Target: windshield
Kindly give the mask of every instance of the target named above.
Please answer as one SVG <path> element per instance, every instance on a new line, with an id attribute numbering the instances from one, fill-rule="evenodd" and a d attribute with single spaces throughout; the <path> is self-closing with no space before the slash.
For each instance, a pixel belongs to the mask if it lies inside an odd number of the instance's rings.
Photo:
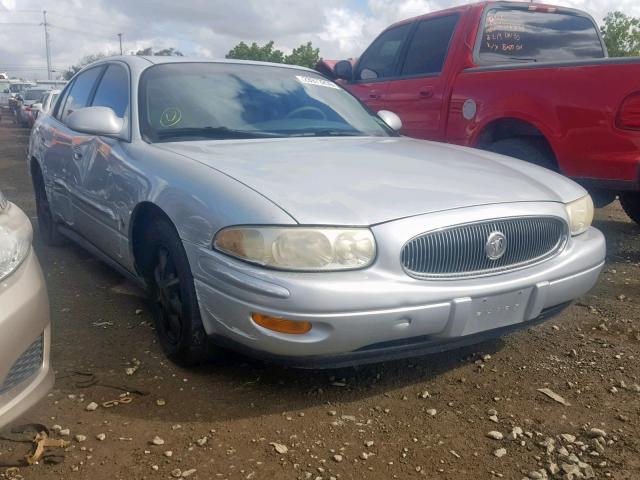
<path id="1" fill-rule="evenodd" d="M 480 38 L 479 58 L 486 63 L 521 61 L 525 62 L 578 60 L 583 59 L 604 58 L 605 54 L 595 25 L 590 18 L 572 13 L 535 11 L 518 8 L 491 8 L 486 12 L 483 36 Z"/>
<path id="2" fill-rule="evenodd" d="M 140 127 L 145 138 L 150 142 L 208 139 L 255 138 L 301 136 L 389 136 L 393 133 L 381 120 L 366 109 L 350 94 L 332 82 L 313 72 L 275 66 L 222 63 L 175 63 L 158 65 L 147 69 L 141 78 L 139 95 Z"/>
<path id="3" fill-rule="evenodd" d="M 25 95 L 24 99 L 27 100 L 40 100 L 42 97 L 47 91 L 45 90 L 35 90 L 31 89 L 26 92 Z"/>

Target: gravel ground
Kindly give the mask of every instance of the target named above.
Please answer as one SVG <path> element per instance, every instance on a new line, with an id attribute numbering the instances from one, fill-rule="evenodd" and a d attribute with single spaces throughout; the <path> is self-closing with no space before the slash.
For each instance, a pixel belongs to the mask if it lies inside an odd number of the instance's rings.
<path id="1" fill-rule="evenodd" d="M 640 228 L 628 220 L 617 203 L 598 211 L 596 225 L 608 236 L 608 264 L 597 287 L 558 317 L 542 325 L 495 341 L 452 352 L 405 361 L 332 371 L 301 371 L 264 364 L 229 352 L 213 365 L 186 371 L 166 361 L 156 341 L 143 295 L 106 266 L 74 245 L 53 249 L 42 245 L 36 232 L 35 245 L 49 285 L 53 326 L 53 361 L 57 374 L 55 389 L 21 423 L 39 422 L 70 436 L 63 463 L 20 468 L 18 473 L 0 468 L 0 478 L 61 479 L 273 479 L 518 479 L 555 478 L 640 479 Z M 0 126 L 0 188 L 34 219 L 34 200 L 24 158 L 29 132 L 5 121 Z M 0 440 L 0 463 L 23 455 L 28 445 Z M 119 398 L 122 392 L 113 386 L 147 394 L 131 394 L 132 402 L 104 408 L 101 403 Z M 80 372 L 92 372 L 98 384 L 83 388 Z M 545 388 L 565 399 L 566 406 L 538 391 Z M 93 401 L 99 405 L 93 412 L 86 409 Z"/>

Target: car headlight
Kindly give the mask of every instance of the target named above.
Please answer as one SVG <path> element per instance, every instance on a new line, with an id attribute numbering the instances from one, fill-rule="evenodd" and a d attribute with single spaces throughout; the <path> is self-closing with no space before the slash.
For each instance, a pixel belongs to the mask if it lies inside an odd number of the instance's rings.
<path id="1" fill-rule="evenodd" d="M 371 264 L 376 256 L 376 245 L 372 232 L 367 228 L 321 228 L 299 227 L 231 227 L 222 230 L 215 235 L 214 248 L 231 256 L 253 263 L 272 268 L 297 271 L 331 271 L 363 268 Z"/>
<path id="2" fill-rule="evenodd" d="M 566 204 L 566 208 L 569 218 L 571 235 L 575 236 L 585 232 L 592 224 L 594 213 L 594 205 L 591 197 L 588 194 L 583 197 L 570 203 Z"/>
<path id="3" fill-rule="evenodd" d="M 18 267 L 27 256 L 30 250 L 31 244 L 31 229 L 13 229 L 7 224 L 11 223 L 3 221 L 3 217 L 7 219 L 5 215 L 9 208 L 9 204 L 5 196 L 0 191 L 0 281 L 2 281 Z"/>

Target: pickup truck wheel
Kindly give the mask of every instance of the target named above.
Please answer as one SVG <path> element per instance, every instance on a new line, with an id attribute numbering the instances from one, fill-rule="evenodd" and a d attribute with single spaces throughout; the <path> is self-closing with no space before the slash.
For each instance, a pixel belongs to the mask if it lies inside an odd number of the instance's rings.
<path id="1" fill-rule="evenodd" d="M 504 155 L 510 156 L 522 160 L 535 164 L 542 167 L 557 171 L 552 152 L 548 151 L 549 147 L 544 142 L 539 140 L 534 137 L 517 137 L 500 140 L 488 146 L 487 150 Z"/>
<path id="2" fill-rule="evenodd" d="M 636 191 L 626 191 L 621 193 L 620 194 L 619 198 L 622 206 L 624 210 L 631 219 L 640 225 L 640 192 Z"/>
<path id="3" fill-rule="evenodd" d="M 172 225 L 166 219 L 153 220 L 146 234 L 146 246 L 147 254 L 145 273 L 157 333 L 162 347 L 169 359 L 181 366 L 192 366 L 205 362 L 209 355 L 209 345 L 208 338 L 202 324 L 194 281 L 182 241 Z"/>
<path id="4" fill-rule="evenodd" d="M 42 174 L 39 168 L 36 168 L 33 174 L 33 179 L 35 195 L 38 227 L 41 238 L 46 245 L 57 247 L 65 244 L 65 238 L 59 233 L 57 224 L 51 210 L 46 191 Z"/>

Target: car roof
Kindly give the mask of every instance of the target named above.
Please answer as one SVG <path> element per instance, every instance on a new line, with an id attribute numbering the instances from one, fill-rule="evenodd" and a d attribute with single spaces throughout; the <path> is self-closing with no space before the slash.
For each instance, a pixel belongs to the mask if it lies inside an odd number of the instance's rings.
<path id="1" fill-rule="evenodd" d="M 83 68 L 81 71 L 106 63 L 117 61 L 127 64 L 133 72 L 139 74 L 144 70 L 153 65 L 183 63 L 207 63 L 248 65 L 277 67 L 316 73 L 316 71 L 305 67 L 294 65 L 266 62 L 230 59 L 213 59 L 193 57 L 175 56 L 148 56 L 126 55 L 115 55 L 117 56 L 106 57 L 90 64 Z"/>

